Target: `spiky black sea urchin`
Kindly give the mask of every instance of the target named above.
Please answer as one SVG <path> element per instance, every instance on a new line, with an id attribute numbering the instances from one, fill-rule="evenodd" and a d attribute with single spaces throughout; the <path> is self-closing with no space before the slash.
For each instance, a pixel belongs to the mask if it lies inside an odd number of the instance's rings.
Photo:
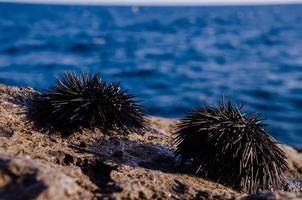
<path id="1" fill-rule="evenodd" d="M 57 79 L 56 84 L 45 91 L 36 95 L 32 100 L 32 106 L 35 110 L 33 116 L 40 122 L 48 124 L 65 134 L 67 134 L 81 127 L 97 127 L 106 132 L 113 130 L 121 130 L 125 133 L 136 132 L 146 129 L 146 122 L 142 114 L 142 108 L 138 105 L 139 101 L 133 100 L 136 96 L 121 90 L 118 83 L 110 83 L 102 81 L 99 74 L 89 75 L 87 73 L 83 73 L 79 76 L 71 72 L 66 72 Z"/>
<path id="2" fill-rule="evenodd" d="M 200 107 L 190 112 L 185 118 L 181 120 L 177 127 L 175 140 L 176 148 L 176 156 L 181 158 L 181 166 L 187 166 L 196 173 L 202 176 L 244 191 L 251 193 L 260 190 L 265 190 L 278 189 L 282 186 L 282 182 L 285 177 L 285 174 L 288 168 L 285 153 L 276 145 L 276 141 L 271 137 L 265 129 L 259 118 L 259 114 L 249 115 L 245 115 L 241 113 L 241 107 L 234 106 L 229 100 L 226 104 L 222 99 L 217 107 Z"/>

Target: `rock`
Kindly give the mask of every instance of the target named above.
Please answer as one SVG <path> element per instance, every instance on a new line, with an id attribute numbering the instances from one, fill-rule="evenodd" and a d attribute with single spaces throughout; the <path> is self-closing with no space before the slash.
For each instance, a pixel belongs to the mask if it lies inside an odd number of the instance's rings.
<path id="1" fill-rule="evenodd" d="M 23 158 L 4 156 L 0 156 L 0 199 L 47 199 L 51 200 L 64 199 L 79 199 L 88 198 L 92 196 L 82 188 L 76 183 L 74 179 L 59 171 L 46 165 L 36 161 Z"/>
<path id="2" fill-rule="evenodd" d="M 302 179 L 302 154 L 298 152 L 295 148 L 285 145 L 280 145 L 281 148 L 285 151 L 288 158 L 288 162 L 292 175 L 292 177 L 298 179 Z"/>
<path id="3" fill-rule="evenodd" d="M 243 198 L 240 200 L 286 200 L 302 200 L 302 194 L 300 193 L 295 193 L 285 192 L 279 191 L 281 192 L 259 192 L 255 194 L 250 195 Z"/>
<path id="4" fill-rule="evenodd" d="M 27 115 L 28 99 L 35 91 L 30 88 L 22 88 L 0 85 L 0 199 L 94 199 L 216 199 L 249 199 L 253 198 L 264 199 L 287 199 L 300 198 L 302 174 L 302 155 L 293 148 L 286 145 L 279 145 L 287 154 L 290 168 L 289 179 L 285 184 L 284 191 L 264 192 L 248 195 L 225 186 L 185 173 L 175 165 L 172 142 L 173 137 L 172 133 L 178 120 L 153 117 L 147 117 L 152 129 L 142 134 L 131 134 L 127 136 L 117 133 L 110 136 L 102 133 L 99 129 L 83 129 L 67 137 L 63 137 L 59 134 L 46 127 L 36 127 Z"/>

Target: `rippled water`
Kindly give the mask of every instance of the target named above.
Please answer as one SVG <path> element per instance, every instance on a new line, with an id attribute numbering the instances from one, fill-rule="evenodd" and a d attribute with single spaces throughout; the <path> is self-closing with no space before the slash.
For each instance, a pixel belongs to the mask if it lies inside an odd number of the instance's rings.
<path id="1" fill-rule="evenodd" d="M 166 8 L 96 7 L 0 4 L 0 82 L 22 86 L 32 86 L 37 89 L 47 88 L 58 74 L 68 70 L 100 72 L 106 80 L 120 81 L 123 87 L 141 95 L 148 114 L 167 117 L 182 117 L 185 111 L 199 104 L 214 105 L 222 95 L 229 95 L 238 103 L 244 103 L 246 112 L 261 112 L 269 125 L 273 135 L 282 142 L 298 146 L 302 145 L 302 6 L 232 7 Z"/>

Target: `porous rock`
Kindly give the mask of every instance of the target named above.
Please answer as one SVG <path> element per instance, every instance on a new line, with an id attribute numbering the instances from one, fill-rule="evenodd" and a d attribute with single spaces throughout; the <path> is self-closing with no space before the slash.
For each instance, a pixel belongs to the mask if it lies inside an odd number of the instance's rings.
<path id="1" fill-rule="evenodd" d="M 237 199 L 252 197 L 247 194 L 191 174 L 184 173 L 175 163 L 172 142 L 174 137 L 172 133 L 178 120 L 153 117 L 147 117 L 152 129 L 141 134 L 131 133 L 127 136 L 116 134 L 108 135 L 97 129 L 82 129 L 73 133 L 67 137 L 62 136 L 48 127 L 36 127 L 32 120 L 27 116 L 28 106 L 27 101 L 35 91 L 31 88 L 12 87 L 0 84 L 0 199 L 13 199 L 21 196 L 30 199 L 154 199 Z M 252 194 L 254 198 L 275 199 L 281 198 L 286 199 L 298 199 L 301 191 L 300 187 L 302 159 L 302 155 L 293 148 L 285 145 L 280 146 L 287 153 L 289 166 L 291 170 L 288 175 L 289 181 L 285 185 L 284 191 L 267 192 Z"/>

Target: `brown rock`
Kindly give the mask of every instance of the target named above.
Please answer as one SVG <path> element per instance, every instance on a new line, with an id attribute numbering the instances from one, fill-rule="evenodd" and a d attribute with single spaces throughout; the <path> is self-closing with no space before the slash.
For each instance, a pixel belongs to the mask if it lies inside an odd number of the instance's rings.
<path id="1" fill-rule="evenodd" d="M 294 193 L 279 191 L 281 192 L 261 192 L 254 194 L 248 196 L 241 199 L 242 200 L 302 200 L 302 194 L 300 193 Z"/>
<path id="2" fill-rule="evenodd" d="M 59 171 L 46 165 L 33 160 L 23 158 L 4 156 L 0 156 L 0 199 L 47 199 L 51 200 L 62 199 L 79 199 L 88 198 L 92 196 L 82 188 L 76 183 L 74 179 Z"/>
<path id="3" fill-rule="evenodd" d="M 40 199 L 159 199 L 234 199 L 247 198 L 247 194 L 242 193 L 217 183 L 181 172 L 174 163 L 172 141 L 173 137 L 172 133 L 175 128 L 177 120 L 152 117 L 148 117 L 152 130 L 142 134 L 131 134 L 127 136 L 116 134 L 109 136 L 104 134 L 96 128 L 92 130 L 84 129 L 64 138 L 46 127 L 42 128 L 35 127 L 33 122 L 26 115 L 28 107 L 27 100 L 34 92 L 31 88 L 22 88 L 0 85 L 0 194 L 0 199 L 18 198 L 17 194 L 25 198 Z M 302 158 L 300 154 L 294 149 L 285 145 L 280 146 L 287 152 L 290 169 L 289 178 L 285 188 L 286 192 L 271 192 L 255 194 L 258 199 L 262 196 L 268 200 L 272 196 L 279 196 L 285 199 L 291 199 L 290 194 L 298 198 L 301 191 L 300 187 Z"/>

